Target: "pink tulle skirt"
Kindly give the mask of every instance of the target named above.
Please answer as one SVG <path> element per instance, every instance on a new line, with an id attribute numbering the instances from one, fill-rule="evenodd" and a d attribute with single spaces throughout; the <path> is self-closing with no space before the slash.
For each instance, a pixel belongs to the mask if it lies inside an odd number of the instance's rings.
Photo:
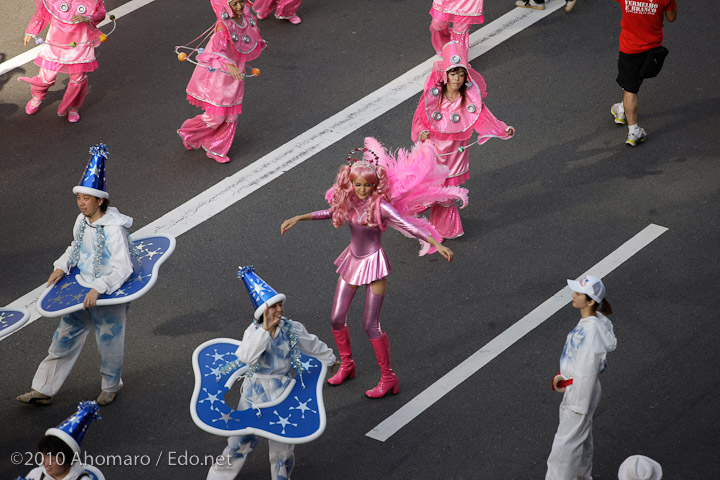
<path id="1" fill-rule="evenodd" d="M 186 97 L 189 103 L 193 105 L 201 108 L 210 114 L 215 115 L 234 115 L 242 113 L 242 103 L 231 107 L 223 107 L 214 105 L 201 100 L 191 96 L 192 95 L 187 95 Z"/>
<path id="2" fill-rule="evenodd" d="M 91 72 L 98 68 L 98 64 L 96 60 L 86 63 L 77 63 L 69 64 L 53 62 L 39 56 L 35 59 L 34 63 L 40 67 L 48 70 L 70 74 L 78 73 Z"/>
<path id="3" fill-rule="evenodd" d="M 357 257 L 352 253 L 350 244 L 339 256 L 334 262 L 337 267 L 337 273 L 348 283 L 355 286 L 364 285 L 383 278 L 389 274 L 391 269 L 389 261 L 383 249 L 381 248 L 375 252 L 363 257 Z"/>

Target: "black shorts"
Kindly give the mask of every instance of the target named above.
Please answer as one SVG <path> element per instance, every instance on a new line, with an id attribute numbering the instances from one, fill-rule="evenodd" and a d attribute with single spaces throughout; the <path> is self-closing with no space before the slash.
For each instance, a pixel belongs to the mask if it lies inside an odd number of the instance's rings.
<path id="1" fill-rule="evenodd" d="M 649 55 L 650 51 L 633 54 L 627 54 L 619 51 L 618 64 L 618 76 L 616 81 L 625 91 L 637 94 L 642 83 L 643 79 L 643 70 Z"/>

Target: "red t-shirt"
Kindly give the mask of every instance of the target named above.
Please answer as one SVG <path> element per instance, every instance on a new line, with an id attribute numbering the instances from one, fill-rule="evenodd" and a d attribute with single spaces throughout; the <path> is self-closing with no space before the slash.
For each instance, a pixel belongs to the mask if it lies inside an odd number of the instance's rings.
<path id="1" fill-rule="evenodd" d="M 675 0 L 616 0 L 622 7 L 621 33 L 619 43 L 620 52 L 631 54 L 644 52 L 661 45 L 663 40 L 664 11 L 673 11 L 677 9 Z"/>

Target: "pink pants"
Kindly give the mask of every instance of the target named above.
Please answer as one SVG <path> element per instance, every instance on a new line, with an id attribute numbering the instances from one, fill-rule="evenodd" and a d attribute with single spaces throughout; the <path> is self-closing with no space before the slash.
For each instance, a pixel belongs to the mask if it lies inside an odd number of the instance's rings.
<path id="1" fill-rule="evenodd" d="M 289 19 L 295 15 L 300 5 L 302 0 L 255 0 L 253 7 L 256 13 L 264 17 L 268 16 L 274 9 L 276 18 L 283 19 Z"/>
<path id="2" fill-rule="evenodd" d="M 471 24 L 454 22 L 451 30 L 449 27 L 449 22 L 439 20 L 432 18 L 430 29 L 431 35 L 431 42 L 438 55 L 442 55 L 443 46 L 450 41 L 455 40 L 459 42 L 463 47 L 467 58 L 467 54 L 469 47 L 469 32 Z"/>
<path id="3" fill-rule="evenodd" d="M 206 151 L 209 157 L 217 160 L 216 156 L 227 159 L 227 155 L 232 145 L 237 125 L 237 119 L 238 115 L 213 115 L 206 112 L 185 121 L 178 132 L 187 148 L 197 149 L 202 148 Z"/>
<path id="4" fill-rule="evenodd" d="M 82 106 L 87 92 L 88 84 L 88 79 L 85 72 L 69 74 L 69 82 L 58 110 L 58 115 L 63 116 L 67 113 L 68 109 L 78 109 Z M 31 85 L 31 92 L 32 96 L 41 101 L 45 99 L 48 89 L 54 85 L 59 72 L 41 68 L 39 74 L 31 78 L 25 77 L 20 77 L 19 80 L 27 82 Z"/>
<path id="5" fill-rule="evenodd" d="M 430 212 L 429 221 L 436 229 L 439 234 L 444 238 L 452 239 L 460 236 L 464 233 L 457 204 L 453 203 L 449 204 L 440 204 L 436 203 L 431 207 Z"/>

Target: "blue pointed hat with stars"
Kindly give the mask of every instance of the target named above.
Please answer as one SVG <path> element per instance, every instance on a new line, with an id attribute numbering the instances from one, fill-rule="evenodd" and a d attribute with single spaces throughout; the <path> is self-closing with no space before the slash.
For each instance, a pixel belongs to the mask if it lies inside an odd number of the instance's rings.
<path id="1" fill-rule="evenodd" d="M 255 273 L 254 265 L 252 266 L 239 267 L 238 274 L 238 278 L 242 280 L 250 296 L 252 302 L 255 309 L 254 316 L 255 320 L 260 320 L 267 306 L 271 306 L 279 302 L 286 300 L 286 296 L 278 292 L 271 287 Z"/>
<path id="2" fill-rule="evenodd" d="M 109 195 L 106 189 L 106 177 L 105 162 L 109 153 L 108 147 L 104 144 L 95 144 L 90 149 L 91 157 L 84 172 L 79 184 L 73 188 L 73 193 L 77 194 L 79 193 L 91 195 L 99 198 L 108 199 Z"/>
<path id="3" fill-rule="evenodd" d="M 58 437 L 74 450 L 78 455 L 81 451 L 80 445 L 92 421 L 99 418 L 99 407 L 96 401 L 83 401 L 78 404 L 77 410 L 73 415 L 69 417 L 56 428 L 51 428 L 45 431 L 45 435 Z"/>

